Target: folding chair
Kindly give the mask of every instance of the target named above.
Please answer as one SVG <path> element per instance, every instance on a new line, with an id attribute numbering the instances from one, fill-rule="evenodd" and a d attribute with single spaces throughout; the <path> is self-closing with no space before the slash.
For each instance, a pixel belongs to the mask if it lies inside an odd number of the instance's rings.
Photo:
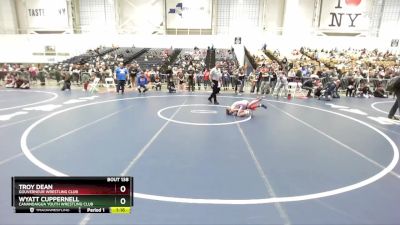
<path id="1" fill-rule="evenodd" d="M 104 86 L 108 89 L 106 90 L 109 91 L 109 89 L 112 85 L 113 88 L 116 88 L 116 85 L 113 78 L 109 77 L 107 77 L 106 79 L 105 77 L 105 82 Z"/>
<path id="2" fill-rule="evenodd" d="M 288 92 L 293 95 L 292 96 L 293 98 L 296 97 L 296 94 L 300 94 L 303 97 L 305 97 L 305 95 L 302 88 L 302 83 L 298 81 L 295 82 L 289 82 L 288 85 Z"/>
<path id="3" fill-rule="evenodd" d="M 96 77 L 92 83 L 89 83 L 89 92 L 92 93 L 95 91 L 98 91 L 98 87 L 97 89 L 100 80 L 101 79 Z"/>

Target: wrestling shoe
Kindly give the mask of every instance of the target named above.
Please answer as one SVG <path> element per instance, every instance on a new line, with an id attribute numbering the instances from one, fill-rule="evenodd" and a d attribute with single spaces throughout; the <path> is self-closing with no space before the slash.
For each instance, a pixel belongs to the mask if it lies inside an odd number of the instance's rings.
<path id="1" fill-rule="evenodd" d="M 390 119 L 395 120 L 400 120 L 400 118 L 399 117 L 395 115 L 395 116 L 391 117 L 387 117 Z"/>

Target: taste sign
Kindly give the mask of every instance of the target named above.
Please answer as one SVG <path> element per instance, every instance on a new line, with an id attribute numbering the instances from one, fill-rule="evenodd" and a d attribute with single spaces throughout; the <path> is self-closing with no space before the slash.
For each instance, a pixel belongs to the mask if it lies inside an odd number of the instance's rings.
<path id="1" fill-rule="evenodd" d="M 35 31 L 39 30 L 44 31 L 61 31 L 65 30 L 69 28 L 69 24 L 68 9 L 67 0 L 15 0 L 18 14 L 18 21 L 20 26 L 30 31 Z"/>
<path id="2" fill-rule="evenodd" d="M 368 29 L 368 21 L 367 10 L 368 0 L 322 0 L 321 7 L 321 11 L 319 24 L 319 28 L 322 30 L 338 32 L 349 32 L 351 33 L 360 32 Z"/>

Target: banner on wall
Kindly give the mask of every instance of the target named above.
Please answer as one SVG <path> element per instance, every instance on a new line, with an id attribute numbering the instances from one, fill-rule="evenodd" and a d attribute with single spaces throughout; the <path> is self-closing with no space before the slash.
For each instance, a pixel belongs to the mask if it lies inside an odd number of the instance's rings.
<path id="1" fill-rule="evenodd" d="M 166 29 L 211 29 L 212 25 L 212 0 L 166 0 L 166 11 L 165 9 L 166 17 Z"/>
<path id="2" fill-rule="evenodd" d="M 368 0 L 322 0 L 321 7 L 321 11 L 319 24 L 319 28 L 322 30 L 341 33 L 341 32 L 350 33 L 358 33 L 362 31 L 368 30 L 369 22 L 367 11 Z"/>
<path id="3" fill-rule="evenodd" d="M 25 0 L 25 15 L 27 19 L 27 24 L 28 28 L 40 29 L 44 30 L 49 29 L 49 30 L 60 29 L 64 29 L 68 28 L 68 19 L 67 4 L 66 0 Z"/>

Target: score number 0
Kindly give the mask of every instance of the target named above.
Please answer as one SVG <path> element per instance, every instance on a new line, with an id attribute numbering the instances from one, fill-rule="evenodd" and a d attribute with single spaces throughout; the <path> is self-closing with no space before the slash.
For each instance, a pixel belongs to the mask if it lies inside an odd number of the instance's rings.
<path id="1" fill-rule="evenodd" d="M 126 188 L 123 184 L 121 187 L 120 185 L 120 189 L 121 193 L 125 193 L 126 192 Z M 121 205 L 125 205 L 126 203 L 126 199 L 125 198 L 121 198 L 120 201 Z"/>

